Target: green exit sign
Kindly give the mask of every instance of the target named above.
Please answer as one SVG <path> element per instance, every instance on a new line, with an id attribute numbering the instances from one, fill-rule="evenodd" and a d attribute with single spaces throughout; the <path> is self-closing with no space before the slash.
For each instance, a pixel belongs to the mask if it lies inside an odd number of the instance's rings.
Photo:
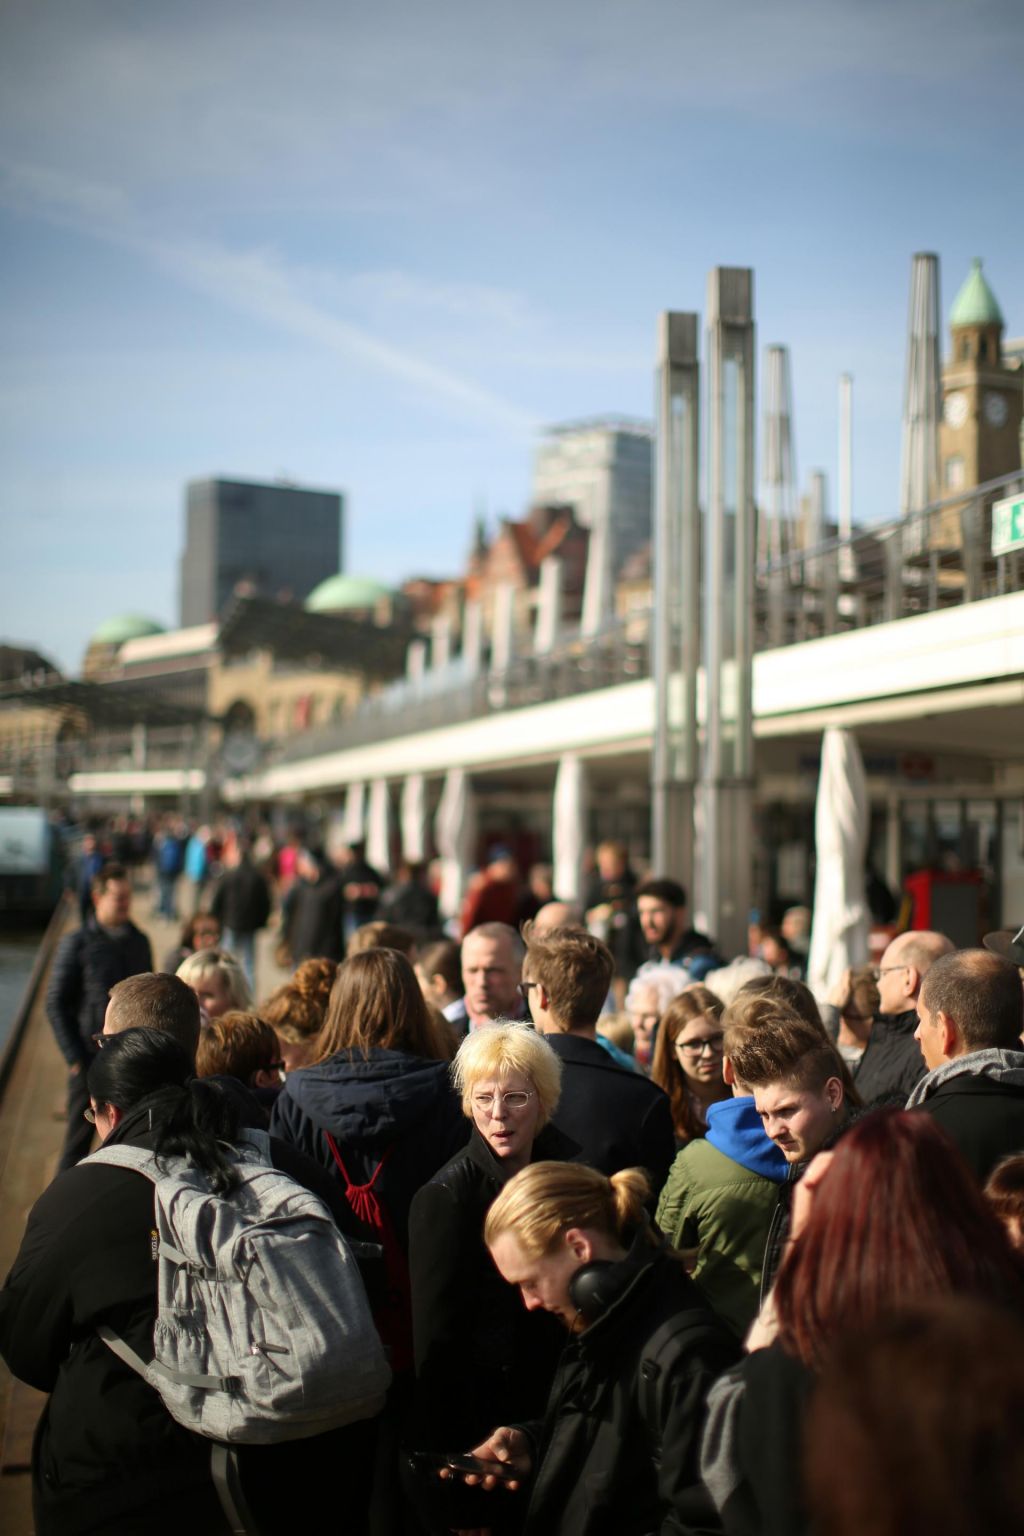
<path id="1" fill-rule="evenodd" d="M 992 555 L 997 556 L 1019 549 L 1024 549 L 1024 494 L 994 503 L 992 510 Z"/>

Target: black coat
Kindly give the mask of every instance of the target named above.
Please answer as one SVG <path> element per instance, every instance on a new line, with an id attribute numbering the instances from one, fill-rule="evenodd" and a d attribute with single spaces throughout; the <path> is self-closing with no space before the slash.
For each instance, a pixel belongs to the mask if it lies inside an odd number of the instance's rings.
<path id="1" fill-rule="evenodd" d="M 149 939 L 130 921 L 118 934 L 103 927 L 91 915 L 81 928 L 63 938 L 56 954 L 46 999 L 47 1013 L 61 1051 L 69 1066 L 87 1066 L 95 1054 L 90 1037 L 101 1032 L 112 985 L 133 975 L 154 969 Z"/>
<path id="2" fill-rule="evenodd" d="M 713 1411 L 704 1449 L 704 1470 L 716 1499 L 726 1536 L 803 1536 L 809 1529 L 802 1488 L 802 1444 L 806 1403 L 815 1381 L 811 1371 L 776 1343 L 752 1353 L 716 1387 L 713 1401 L 721 1393 L 731 1405 L 732 1412 Z"/>
<path id="3" fill-rule="evenodd" d="M 917 1107 L 928 1113 L 948 1132 L 978 1180 L 983 1183 L 996 1165 L 1004 1157 L 1024 1151 L 1024 1085 L 1002 1082 L 995 1078 L 965 1072 L 942 1083 L 924 1098 Z"/>
<path id="4" fill-rule="evenodd" d="M 185 1531 L 192 1536 L 225 1530 L 209 1472 L 210 1443 L 179 1426 L 167 1412 L 158 1393 L 108 1348 L 95 1333 L 98 1324 L 109 1323 L 144 1360 L 150 1358 L 157 1301 L 157 1268 L 151 1251 L 154 1203 L 152 1182 L 136 1171 L 84 1162 L 58 1175 L 33 1207 L 21 1249 L 0 1296 L 0 1352 L 15 1377 L 51 1394 L 32 1450 L 36 1536 Z M 260 1447 L 250 1460 L 264 1509 L 274 1493 L 262 1487 L 262 1474 L 274 1468 L 283 1482 L 296 1470 L 290 1446 Z M 296 1445 L 307 1475 L 304 1450 L 319 1448 L 319 1459 L 347 1458 L 346 1448 L 366 1438 L 363 1426 L 356 1427 Z M 273 1163 L 322 1196 L 335 1194 L 293 1149 L 272 1144 Z M 145 1103 L 127 1115 L 109 1139 L 109 1144 L 153 1145 Z M 268 1520 L 268 1532 L 291 1529 L 293 1511 L 279 1511 Z"/>
<path id="5" fill-rule="evenodd" d="M 606 1314 L 567 1344 L 542 1425 L 527 1426 L 538 1452 L 524 1536 L 644 1536 L 718 1531 L 719 1525 L 697 1472 L 704 1406 L 711 1382 L 735 1361 L 739 1347 L 705 1305 L 680 1263 L 662 1250 L 650 1249 L 630 1262 L 637 1272 Z M 665 1321 L 692 1308 L 705 1320 L 681 1339 L 678 1352 L 659 1385 L 661 1455 L 656 1466 L 651 1432 L 643 1414 L 638 1371 L 645 1347 Z"/>
<path id="6" fill-rule="evenodd" d="M 271 901 L 269 886 L 266 879 L 249 858 L 243 858 L 240 864 L 223 875 L 218 883 L 212 900 L 211 909 L 224 928 L 237 933 L 248 934 L 253 933 L 265 926 L 270 915 Z"/>
<path id="7" fill-rule="evenodd" d="M 340 877 L 335 873 L 324 873 L 315 884 L 299 879 L 289 893 L 288 904 L 287 941 L 294 961 L 298 963 L 307 958 L 325 958 L 340 961 L 344 958 L 343 918 L 344 904 Z"/>
<path id="8" fill-rule="evenodd" d="M 541 1415 L 565 1338 L 564 1328 L 551 1313 L 527 1311 L 517 1290 L 502 1279 L 482 1239 L 486 1212 L 511 1176 L 474 1127 L 468 1145 L 419 1190 L 413 1201 L 409 1227 L 416 1382 L 417 1445 L 452 1450 L 477 1444 L 501 1422 Z M 550 1124 L 536 1137 L 532 1160 L 572 1160 L 579 1149 Z"/>
<path id="9" fill-rule="evenodd" d="M 561 1095 L 554 1122 L 560 1130 L 580 1147 L 580 1160 L 608 1175 L 633 1165 L 648 1170 L 655 1199 L 664 1183 L 677 1151 L 669 1098 L 662 1089 L 643 1076 L 619 1066 L 602 1046 L 578 1034 L 548 1033 L 545 1038 L 563 1063 Z"/>
<path id="10" fill-rule="evenodd" d="M 927 1070 L 918 1043 L 914 1037 L 918 1022 L 917 1012 L 913 1009 L 897 1015 L 880 1014 L 875 1018 L 868 1041 L 854 1075 L 855 1085 L 866 1107 L 885 1103 L 903 1104 Z"/>
<path id="11" fill-rule="evenodd" d="M 388 1157 L 374 1187 L 391 1220 L 397 1240 L 406 1248 L 410 1205 L 417 1190 L 465 1144 L 470 1129 L 451 1084 L 448 1064 L 400 1052 L 373 1048 L 364 1055 L 360 1050 L 343 1050 L 321 1063 L 291 1072 L 270 1117 L 272 1133 L 293 1144 L 341 1181 L 324 1132 L 332 1133 L 353 1184 L 367 1183 L 387 1152 Z M 380 1240 L 366 1231 L 367 1239 Z"/>

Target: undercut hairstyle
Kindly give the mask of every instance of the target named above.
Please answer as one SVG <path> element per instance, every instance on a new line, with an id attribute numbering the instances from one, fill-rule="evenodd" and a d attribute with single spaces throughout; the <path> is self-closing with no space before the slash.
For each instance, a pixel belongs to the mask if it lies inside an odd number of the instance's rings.
<path id="1" fill-rule="evenodd" d="M 686 889 L 681 883 L 669 878 L 650 878 L 643 882 L 635 891 L 635 898 L 647 897 L 663 902 L 677 909 L 686 908 L 688 901 Z"/>
<path id="2" fill-rule="evenodd" d="M 782 1263 L 774 1289 L 780 1344 L 785 1351 L 816 1370 L 836 1337 L 847 1328 L 869 1329 L 894 1305 L 946 1294 L 970 1295 L 1008 1304 L 1019 1313 L 1024 1297 L 1021 1265 L 951 1138 L 929 1114 L 883 1107 L 860 1118 L 841 1137 L 816 1187 L 805 1227 Z"/>
<path id="3" fill-rule="evenodd" d="M 472 1095 L 481 1082 L 489 1080 L 500 1082 L 514 1072 L 529 1080 L 537 1094 L 541 1111 L 538 1128 L 549 1121 L 557 1106 L 560 1095 L 562 1063 L 544 1037 L 527 1024 L 497 1021 L 471 1032 L 462 1040 L 452 1066 L 453 1079 L 465 1114 L 472 1119 Z"/>
<path id="4" fill-rule="evenodd" d="M 272 1070 L 279 1062 L 279 1050 L 277 1037 L 272 1026 L 253 1012 L 232 1011 L 209 1021 L 201 1036 L 196 1058 L 196 1072 L 199 1077 L 223 1075 L 235 1078 L 252 1087 L 256 1072 Z"/>
<path id="5" fill-rule="evenodd" d="M 330 996 L 325 1020 L 313 1050 L 311 1064 L 321 1063 L 342 1050 L 360 1051 L 364 1056 L 373 1048 L 401 1051 L 428 1059 L 451 1060 L 450 1043 L 443 1038 L 428 1008 L 409 960 L 397 950 L 375 947 L 349 957 L 339 967 Z"/>
<path id="6" fill-rule="evenodd" d="M 382 947 L 396 950 L 410 959 L 416 949 L 417 942 L 416 937 L 409 929 L 381 920 L 375 920 L 359 926 L 352 934 L 347 945 L 347 956 L 352 956 L 370 949 Z"/>
<path id="7" fill-rule="evenodd" d="M 1024 1030 L 1024 990 L 1018 969 L 1009 961 L 984 949 L 970 949 L 943 956 L 932 964 L 922 984 L 921 1002 L 934 1016 L 941 1012 L 953 1023 L 968 1053 L 992 1048 L 1022 1051 L 1021 1035 Z"/>
<path id="8" fill-rule="evenodd" d="M 556 1250 L 564 1233 L 573 1228 L 597 1230 L 628 1248 L 638 1230 L 647 1223 L 645 1204 L 650 1198 L 650 1184 L 644 1169 L 632 1168 L 619 1171 L 609 1178 L 584 1164 L 544 1161 L 529 1165 L 510 1180 L 489 1209 L 484 1228 L 484 1242 L 490 1247 L 505 1232 L 512 1234 L 528 1258 L 540 1258 Z"/>
<path id="9" fill-rule="evenodd" d="M 807 985 L 799 980 L 775 974 L 754 976 L 743 983 L 731 1006 L 736 1008 L 743 999 L 757 997 L 770 999 L 791 1009 L 812 1025 L 822 1027 L 821 1014 L 813 994 Z"/>
<path id="10" fill-rule="evenodd" d="M 448 990 L 460 998 L 464 992 L 461 970 L 460 946 L 452 940 L 441 940 L 430 944 L 420 950 L 417 963 L 423 975 L 429 980 L 435 975 L 441 976 Z"/>
<path id="11" fill-rule="evenodd" d="M 169 1157 L 183 1157 L 208 1177 L 213 1192 L 225 1194 L 238 1184 L 238 1175 L 224 1147 L 238 1139 L 239 1115 L 237 1104 L 221 1085 L 196 1079 L 191 1060 L 176 1040 L 163 1030 L 131 1029 L 112 1037 L 92 1061 L 86 1078 L 90 1097 L 96 1104 L 115 1107 L 125 1115 L 145 1105 L 149 1110 L 149 1124 L 156 1129 L 155 1153 L 158 1165 L 164 1166 Z"/>
<path id="12" fill-rule="evenodd" d="M 109 1034 L 117 1034 L 134 1029 L 147 1029 L 164 1032 L 176 1040 L 191 1062 L 195 1060 L 201 1025 L 200 1007 L 196 993 L 179 977 L 166 974 L 143 972 L 118 982 L 110 990 L 111 1009 L 107 1021 Z"/>
<path id="13" fill-rule="evenodd" d="M 249 981 L 239 960 L 226 949 L 202 949 L 185 958 L 175 974 L 190 987 L 197 988 L 208 978 L 215 975 L 221 979 L 232 1009 L 247 1011 L 253 1007 L 253 997 Z"/>
<path id="14" fill-rule="evenodd" d="M 768 996 L 751 996 L 745 1000 L 742 992 L 723 1015 L 724 1051 L 741 1083 L 753 1090 L 784 1082 L 799 1091 L 822 1092 L 830 1079 L 836 1078 L 842 1083 L 847 1104 L 858 1108 L 861 1103 L 848 1069 L 820 1022 L 811 1023 L 792 1008 Z"/>
<path id="15" fill-rule="evenodd" d="M 92 879 L 90 889 L 94 897 L 103 893 L 110 884 L 130 880 L 127 870 L 122 864 L 111 861 L 103 864 Z"/>
<path id="16" fill-rule="evenodd" d="M 331 990 L 338 968 L 336 961 L 319 956 L 302 961 L 289 981 L 277 988 L 261 1006 L 260 1015 L 275 1031 L 279 1038 L 297 1045 L 316 1037 L 323 1025 Z"/>
<path id="17" fill-rule="evenodd" d="M 568 1028 L 595 1025 L 608 996 L 614 971 L 614 960 L 610 950 L 603 942 L 584 930 L 562 927 L 537 935 L 528 923 L 523 929 L 527 947 L 526 963 L 531 979 L 542 984 L 550 999 L 550 1012 L 559 1023 Z"/>
<path id="18" fill-rule="evenodd" d="M 678 1141 L 687 1141 L 704 1134 L 706 1127 L 700 1118 L 692 1096 L 687 1087 L 685 1074 L 676 1054 L 676 1041 L 687 1025 L 695 1019 L 706 1018 L 712 1023 L 720 1023 L 724 1009 L 720 999 L 704 985 L 692 984 L 671 1002 L 659 1020 L 650 1078 L 669 1095 L 675 1132 Z M 731 1088 L 720 1078 L 719 1099 L 732 1097 Z"/>
<path id="19" fill-rule="evenodd" d="M 513 963 L 520 967 L 526 951 L 524 941 L 516 929 L 505 923 L 494 921 L 475 926 L 464 936 L 463 946 L 467 940 L 475 938 L 484 938 L 494 941 L 506 940 L 510 944 Z"/>

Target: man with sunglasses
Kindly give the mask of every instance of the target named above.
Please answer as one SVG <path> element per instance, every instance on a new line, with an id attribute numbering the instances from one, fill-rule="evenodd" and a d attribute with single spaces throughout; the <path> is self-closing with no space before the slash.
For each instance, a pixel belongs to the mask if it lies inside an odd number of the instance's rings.
<path id="1" fill-rule="evenodd" d="M 939 932 L 920 930 L 898 935 L 888 946 L 876 971 L 879 999 L 879 1008 L 855 1076 L 858 1093 L 866 1106 L 888 1103 L 903 1104 L 926 1070 L 915 1035 L 918 1024 L 917 1004 L 924 979 L 934 962 L 956 948 L 950 940 Z"/>
<path id="2" fill-rule="evenodd" d="M 521 986 L 536 1028 L 543 1033 L 562 1063 L 562 1094 L 553 1124 L 581 1147 L 580 1159 L 609 1176 L 623 1168 L 640 1166 L 647 1171 L 655 1195 L 661 1190 L 676 1151 L 669 1097 L 646 1077 L 618 1065 L 597 1041 L 596 1025 L 609 989 L 614 968 L 612 953 L 604 943 L 583 930 L 565 928 L 538 935 L 529 925 L 524 932 L 527 948 Z"/>

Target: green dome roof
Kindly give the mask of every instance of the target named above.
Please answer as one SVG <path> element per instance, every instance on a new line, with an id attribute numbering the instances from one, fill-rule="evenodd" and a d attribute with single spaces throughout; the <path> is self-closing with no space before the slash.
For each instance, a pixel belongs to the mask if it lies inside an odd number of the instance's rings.
<path id="1" fill-rule="evenodd" d="M 995 324 L 1004 325 L 1003 317 L 997 301 L 982 272 L 982 261 L 975 257 L 970 272 L 955 300 L 950 314 L 950 323 L 952 327 Z"/>
<path id="2" fill-rule="evenodd" d="M 148 618 L 135 614 L 126 614 L 113 617 L 101 624 L 91 637 L 90 644 L 119 645 L 127 641 L 165 633 L 164 626 Z"/>
<path id="3" fill-rule="evenodd" d="M 379 601 L 392 595 L 390 589 L 373 579 L 339 573 L 320 583 L 306 599 L 304 606 L 310 612 L 328 613 L 354 609 L 367 609 L 375 607 Z"/>

